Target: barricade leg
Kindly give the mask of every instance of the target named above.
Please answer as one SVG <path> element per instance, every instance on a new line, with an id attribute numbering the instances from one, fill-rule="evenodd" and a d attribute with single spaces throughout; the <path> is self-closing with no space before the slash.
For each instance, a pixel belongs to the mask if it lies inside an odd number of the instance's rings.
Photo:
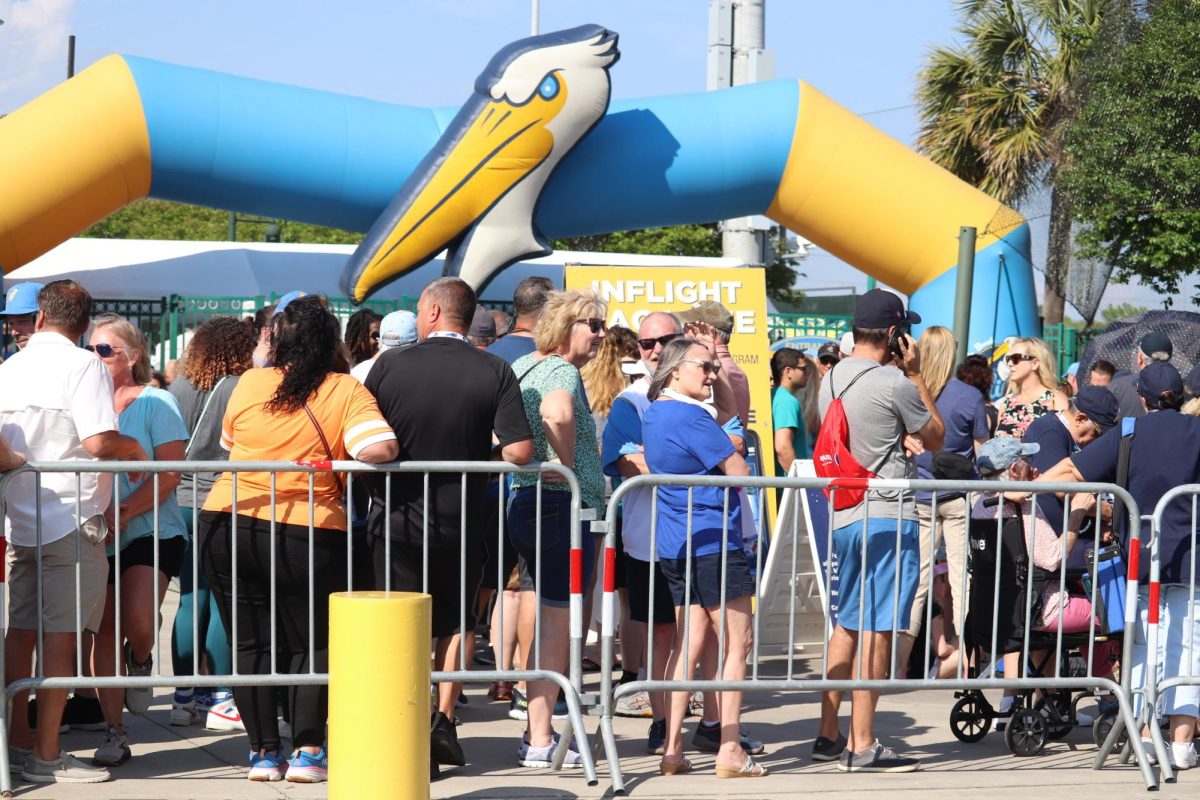
<path id="1" fill-rule="evenodd" d="M 615 619 L 615 580 L 616 558 L 620 557 L 616 550 L 615 536 L 611 518 L 606 524 L 601 577 L 603 584 L 601 641 L 601 664 L 602 668 L 600 698 L 602 716 L 597 731 L 598 743 L 603 745 L 609 769 L 614 794 L 621 795 L 625 790 L 620 768 L 612 722 L 614 709 L 612 673 L 615 649 L 614 625 Z M 652 628 L 648 633 L 652 636 Z"/>

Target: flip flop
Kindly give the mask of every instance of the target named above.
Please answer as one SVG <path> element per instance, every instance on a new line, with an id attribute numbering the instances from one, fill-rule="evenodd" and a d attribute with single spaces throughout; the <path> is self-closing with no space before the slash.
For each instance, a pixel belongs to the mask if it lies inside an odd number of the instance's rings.
<path id="1" fill-rule="evenodd" d="M 767 768 L 756 763 L 753 758 L 748 757 L 740 769 L 716 766 L 716 777 L 719 779 L 734 778 L 756 778 L 766 776 L 768 772 Z"/>

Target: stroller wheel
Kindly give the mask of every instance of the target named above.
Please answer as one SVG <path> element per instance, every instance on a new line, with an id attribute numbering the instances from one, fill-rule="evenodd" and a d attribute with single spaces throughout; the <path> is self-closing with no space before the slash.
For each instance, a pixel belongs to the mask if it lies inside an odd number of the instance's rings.
<path id="1" fill-rule="evenodd" d="M 1015 709 L 1005 729 L 1005 740 L 1010 752 L 1017 756 L 1026 757 L 1038 755 L 1043 751 L 1048 737 L 1046 720 L 1039 711 L 1027 708 Z"/>
<path id="2" fill-rule="evenodd" d="M 950 723 L 951 731 L 958 740 L 967 743 L 976 743 L 983 739 L 990 730 L 992 720 L 991 711 L 985 700 L 978 696 L 969 693 L 957 701 L 953 707 L 950 716 Z"/>
<path id="3" fill-rule="evenodd" d="M 1049 704 L 1044 700 L 1039 700 L 1034 708 L 1044 719 L 1048 738 L 1054 740 L 1065 738 L 1071 731 L 1074 726 L 1069 712 L 1063 713 L 1061 703 L 1056 702 Z"/>
<path id="4" fill-rule="evenodd" d="M 1116 715 L 1100 715 L 1095 721 L 1092 727 L 1093 739 L 1097 747 L 1102 747 L 1116 721 Z M 1114 746 L 1113 752 L 1119 752 L 1123 750 L 1128 738 L 1128 731 L 1123 729 Z"/>

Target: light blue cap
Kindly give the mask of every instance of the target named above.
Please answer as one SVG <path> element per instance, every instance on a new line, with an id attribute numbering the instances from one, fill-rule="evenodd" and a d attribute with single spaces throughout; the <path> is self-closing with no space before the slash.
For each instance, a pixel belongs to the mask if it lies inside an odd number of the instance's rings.
<path id="1" fill-rule="evenodd" d="M 282 296 L 276 305 L 274 313 L 277 314 L 282 313 L 287 305 L 293 301 L 299 299 L 308 295 L 308 293 L 301 290 L 293 290 Z"/>
<path id="2" fill-rule="evenodd" d="M 1040 451 L 1040 445 L 1036 443 L 1025 443 L 1009 437 L 996 437 L 984 443 L 980 448 L 977 458 L 977 466 L 982 473 L 997 473 L 1007 470 L 1021 457 L 1035 454 Z"/>
<path id="3" fill-rule="evenodd" d="M 5 301 L 4 308 L 0 313 L 4 315 L 23 315 L 35 313 L 39 310 L 38 297 L 40 291 L 44 288 L 43 284 L 32 282 L 21 282 L 10 287 L 5 294 Z"/>
<path id="4" fill-rule="evenodd" d="M 411 311 L 398 310 L 384 316 L 380 323 L 380 350 L 385 350 L 415 343 L 418 337 L 415 315 Z"/>

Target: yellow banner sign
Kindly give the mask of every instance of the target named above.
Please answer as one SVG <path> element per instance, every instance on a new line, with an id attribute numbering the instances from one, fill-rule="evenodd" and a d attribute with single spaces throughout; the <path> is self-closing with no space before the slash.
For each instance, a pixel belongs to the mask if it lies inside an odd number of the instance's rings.
<path id="1" fill-rule="evenodd" d="M 764 270 L 756 268 L 568 267 L 564 270 L 567 290 L 593 289 L 608 305 L 608 325 L 631 328 L 635 333 L 645 316 L 656 311 L 681 312 L 702 301 L 715 301 L 726 307 L 733 315 L 734 328 L 729 347 L 733 359 L 748 375 L 751 398 L 750 419 L 742 421 L 757 434 L 760 443 L 763 475 L 774 475 L 773 440 L 771 413 L 769 350 Z"/>

